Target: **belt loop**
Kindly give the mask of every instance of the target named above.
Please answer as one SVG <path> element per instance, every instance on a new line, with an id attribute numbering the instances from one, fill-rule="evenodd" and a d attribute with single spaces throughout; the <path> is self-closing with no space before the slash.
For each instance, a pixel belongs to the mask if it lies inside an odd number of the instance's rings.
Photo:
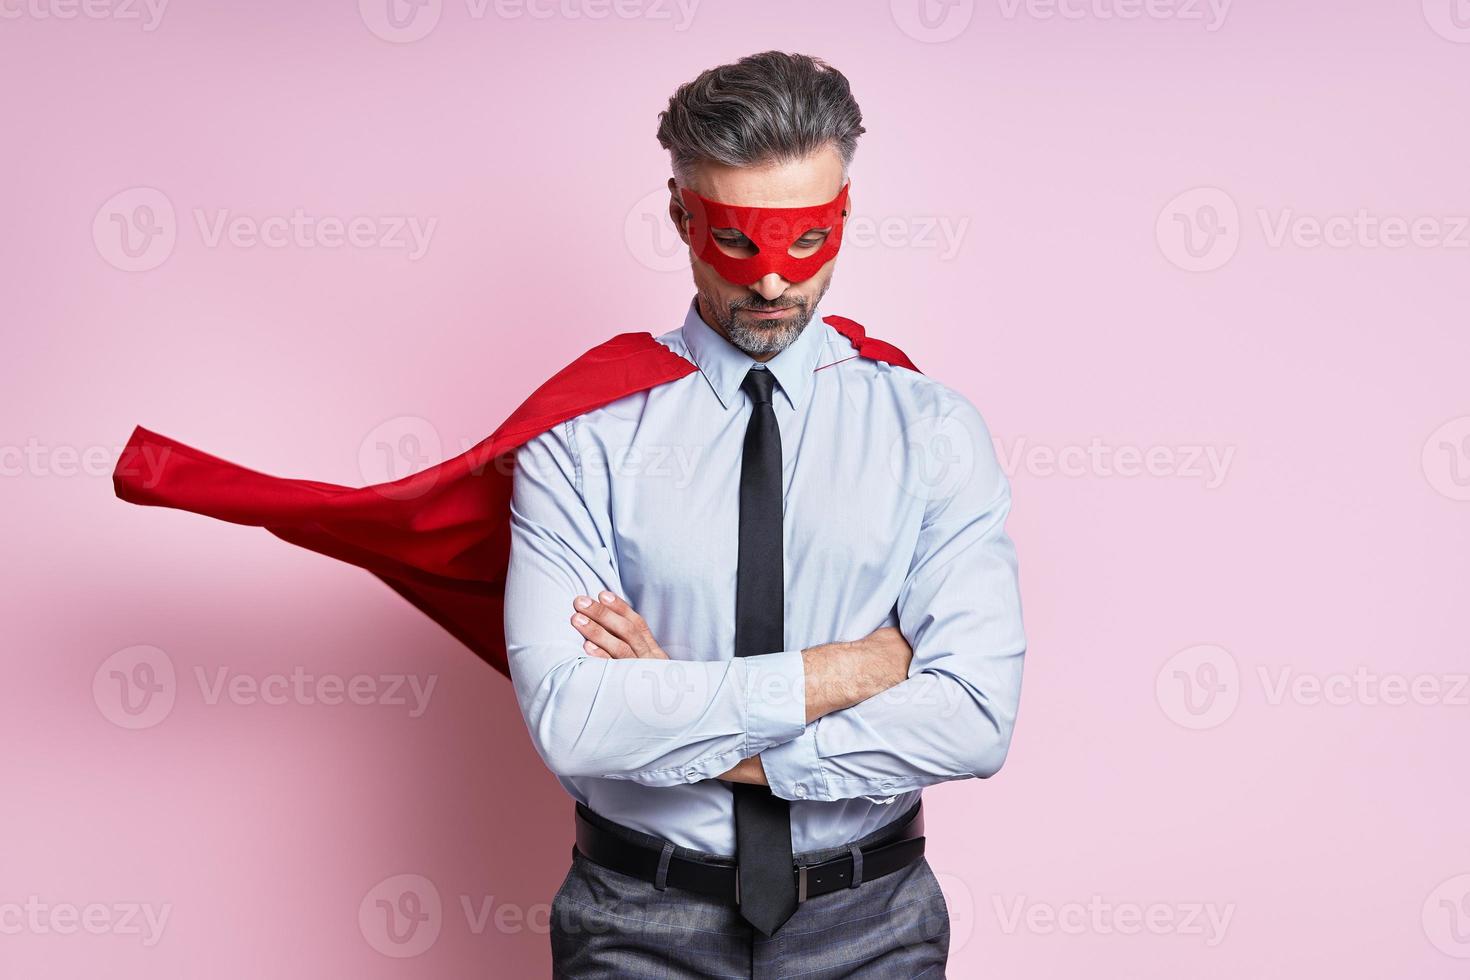
<path id="1" fill-rule="evenodd" d="M 849 887 L 856 888 L 861 884 L 863 872 L 863 855 L 860 847 L 855 844 L 849 845 L 852 861 L 852 879 Z"/>
<path id="2" fill-rule="evenodd" d="M 662 891 L 666 889 L 668 869 L 675 846 L 672 842 L 665 841 L 660 857 L 654 884 L 655 888 Z"/>

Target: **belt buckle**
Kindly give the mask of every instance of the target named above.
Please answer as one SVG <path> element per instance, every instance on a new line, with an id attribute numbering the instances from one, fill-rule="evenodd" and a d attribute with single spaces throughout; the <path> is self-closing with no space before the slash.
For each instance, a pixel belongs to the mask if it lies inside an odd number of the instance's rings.
<path id="1" fill-rule="evenodd" d="M 808 866 L 800 865 L 796 868 L 797 878 L 798 904 L 804 903 L 808 896 Z M 740 876 L 737 864 L 734 869 L 735 873 L 735 904 L 739 907 L 741 894 L 740 887 Z"/>

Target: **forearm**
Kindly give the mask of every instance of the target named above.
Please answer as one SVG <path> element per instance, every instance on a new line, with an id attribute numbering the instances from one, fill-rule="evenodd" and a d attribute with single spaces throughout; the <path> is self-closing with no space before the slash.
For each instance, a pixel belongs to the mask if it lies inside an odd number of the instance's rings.
<path id="1" fill-rule="evenodd" d="M 907 675 L 908 655 L 900 655 L 895 644 L 871 634 L 860 641 L 829 643 L 803 649 L 802 655 L 805 680 L 804 695 L 806 720 L 809 724 L 829 714 L 854 706 L 903 681 Z M 896 633 L 898 643 L 906 647 Z"/>
<path id="2" fill-rule="evenodd" d="M 804 702 L 807 724 L 856 705 L 903 681 L 905 677 L 907 660 L 892 640 L 873 634 L 861 641 L 828 643 L 802 650 L 805 677 Z M 760 755 L 754 755 L 743 759 L 718 777 L 726 781 L 768 785 Z M 906 648 L 900 636 L 896 640 Z"/>
<path id="3" fill-rule="evenodd" d="M 804 727 L 801 699 L 801 655 L 794 650 L 736 661 L 612 660 L 575 654 L 555 663 L 537 678 L 538 652 L 511 646 L 511 669 L 532 741 L 548 767 L 559 776 L 627 779 L 655 786 L 669 786 L 712 778 L 739 761 L 800 734 Z"/>
<path id="4" fill-rule="evenodd" d="M 947 780 L 988 777 L 1000 769 L 1008 753 L 1019 701 L 1025 648 L 1015 550 L 1003 527 L 1009 507 L 1008 491 L 997 471 L 984 485 L 974 484 L 926 520 L 911 571 L 895 602 L 901 628 L 914 647 L 913 675 L 879 695 L 810 723 L 802 735 L 765 751 L 761 766 L 773 793 L 788 799 L 836 800 L 857 797 L 884 798 Z"/>
<path id="5" fill-rule="evenodd" d="M 1014 727 L 1020 664 L 1018 655 L 1011 666 L 995 676 L 992 690 L 1006 692 L 996 697 L 981 693 L 964 680 L 941 672 L 924 672 L 859 705 L 826 716 L 799 737 L 764 751 L 760 773 L 775 794 L 784 798 L 832 801 L 858 797 L 885 798 L 945 781 L 989 777 L 1000 769 L 1008 752 Z"/>
<path id="6" fill-rule="evenodd" d="M 511 680 L 532 741 L 548 767 L 559 776 L 624 778 L 664 786 L 711 778 L 743 759 L 800 734 L 805 725 L 804 658 L 800 650 L 778 651 L 735 661 L 721 660 L 711 650 L 697 659 L 610 659 L 588 655 L 571 621 L 571 598 L 619 588 L 618 574 L 576 486 L 572 434 L 559 428 L 533 439 L 519 450 L 512 505 L 511 550 L 505 585 L 504 624 Z"/>
<path id="7" fill-rule="evenodd" d="M 725 661 L 668 661 L 643 619 L 615 593 L 599 591 L 600 601 L 584 600 L 573 619 L 599 657 L 583 656 L 556 642 L 520 645 L 520 614 L 530 617 L 532 635 L 549 628 L 548 612 L 541 608 L 553 590 L 530 588 L 521 600 L 522 572 L 534 584 L 536 541 L 528 536 L 520 553 L 526 557 L 507 583 L 507 596 L 516 596 L 517 617 L 507 617 L 513 679 L 535 744 L 550 768 L 561 775 L 596 775 L 664 786 L 714 777 L 750 782 L 764 780 L 758 765 L 736 765 L 801 734 L 806 723 L 851 706 L 904 679 L 911 653 L 897 629 L 885 628 L 860 639 Z"/>

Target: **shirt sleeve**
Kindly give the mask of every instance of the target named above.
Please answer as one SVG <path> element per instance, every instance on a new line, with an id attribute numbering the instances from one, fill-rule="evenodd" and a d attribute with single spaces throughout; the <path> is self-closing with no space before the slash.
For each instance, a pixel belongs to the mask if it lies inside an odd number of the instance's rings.
<path id="1" fill-rule="evenodd" d="M 533 743 L 547 766 L 558 776 L 626 779 L 653 786 L 669 786 L 717 777 L 740 761 L 799 735 L 805 728 L 804 668 L 800 649 L 718 660 L 606 659 L 585 654 L 582 637 L 570 623 L 573 596 L 608 590 L 624 595 L 610 553 L 582 495 L 575 425 L 567 422 L 528 441 L 517 450 L 511 508 L 511 545 L 505 592 L 504 622 L 511 680 Z"/>
<path id="2" fill-rule="evenodd" d="M 875 697 L 815 720 L 800 737 L 762 752 L 762 762 L 772 793 L 783 798 L 830 801 L 858 797 L 885 803 L 895 795 L 943 781 L 992 775 L 1001 768 L 1009 747 L 1019 700 L 1025 645 L 1015 549 L 1003 526 L 1010 510 L 1010 489 L 982 417 L 968 401 L 955 394 L 941 431 L 964 434 L 973 463 L 967 477 L 928 500 L 913 558 L 896 603 L 897 624 L 914 651 L 908 679 Z"/>

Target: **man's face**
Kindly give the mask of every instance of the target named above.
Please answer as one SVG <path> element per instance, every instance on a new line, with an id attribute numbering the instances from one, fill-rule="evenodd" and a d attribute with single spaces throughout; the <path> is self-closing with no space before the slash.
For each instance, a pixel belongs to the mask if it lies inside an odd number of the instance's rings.
<path id="1" fill-rule="evenodd" d="M 767 360 L 790 344 L 808 324 L 829 285 L 837 257 L 833 256 L 810 278 L 793 283 L 773 271 L 750 283 L 731 283 L 699 257 L 691 237 L 691 216 L 684 206 L 679 186 L 670 178 L 670 214 L 684 242 L 691 246 L 690 255 L 701 316 L 738 348 L 758 360 Z M 798 161 L 755 168 L 737 168 L 704 161 L 694 167 L 688 188 L 699 196 L 730 205 L 745 207 L 799 208 L 823 204 L 835 198 L 843 186 L 841 157 L 831 146 Z M 722 228 L 711 222 L 710 233 L 718 250 L 737 259 L 757 255 L 758 247 L 737 228 Z M 830 225 L 805 231 L 789 248 L 786 254 L 799 258 L 817 253 L 833 230 Z"/>

